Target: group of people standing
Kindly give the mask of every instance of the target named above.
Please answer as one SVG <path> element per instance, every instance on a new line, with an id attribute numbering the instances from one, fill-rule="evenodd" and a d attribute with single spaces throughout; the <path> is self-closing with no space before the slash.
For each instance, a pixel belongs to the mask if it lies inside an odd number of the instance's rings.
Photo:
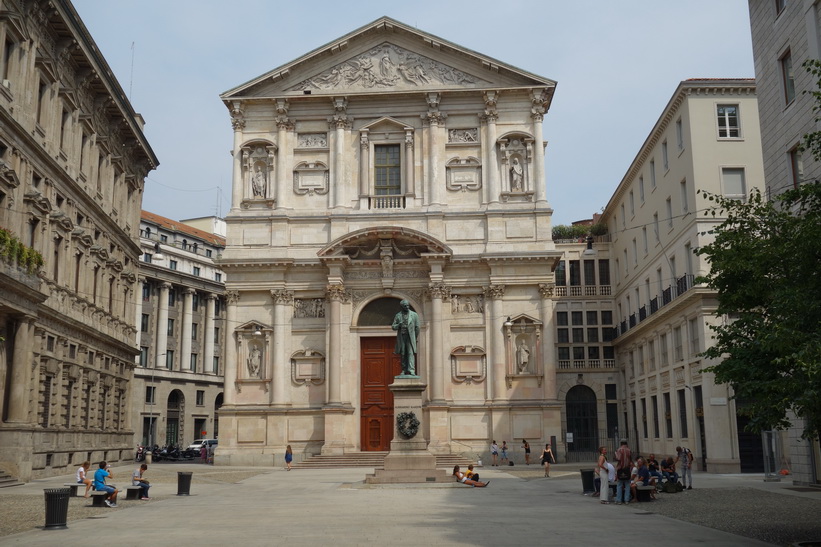
<path id="1" fill-rule="evenodd" d="M 505 440 L 500 448 L 494 439 L 490 446 L 490 450 L 492 462 L 491 465 L 494 466 L 505 465 L 506 461 L 508 465 L 512 465 L 509 458 L 508 453 L 509 448 Z M 549 443 L 547 443 L 540 459 L 540 464 L 545 468 L 545 477 L 549 477 L 550 467 L 551 463 L 556 463 L 552 449 Z M 531 448 L 527 440 L 523 439 L 521 447 L 524 451 L 526 465 L 530 465 L 531 461 Z"/>
<path id="2" fill-rule="evenodd" d="M 676 458 L 670 457 L 657 462 L 653 453 L 646 459 L 640 456 L 634 459 L 626 439 L 622 439 L 614 457 L 614 463 L 608 461 L 607 448 L 603 446 L 599 448 L 599 455 L 597 465 L 599 487 L 598 491 L 601 504 L 609 504 L 610 482 L 617 481 L 615 504 L 630 504 L 631 497 L 636 498 L 636 490 L 638 486 L 653 486 L 664 480 L 669 481 L 674 484 L 678 483 L 680 477 L 676 470 L 676 465 L 680 463 L 682 486 L 686 489 L 692 489 L 692 476 L 691 472 L 693 456 L 688 448 L 676 447 Z M 650 498 L 656 498 L 653 491 Z"/>

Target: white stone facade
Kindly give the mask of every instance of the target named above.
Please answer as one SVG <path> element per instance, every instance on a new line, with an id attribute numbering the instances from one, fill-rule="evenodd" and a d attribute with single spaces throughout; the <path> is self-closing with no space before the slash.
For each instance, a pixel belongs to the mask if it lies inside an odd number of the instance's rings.
<path id="1" fill-rule="evenodd" d="M 698 468 L 713 472 L 736 472 L 761 465 L 761 438 L 749 439 L 740 431 L 735 406 L 727 385 L 715 385 L 711 375 L 700 370 L 714 363 L 699 356 L 711 339 L 710 325 L 723 319 L 715 316 L 716 294 L 693 281 L 710 266 L 692 252 L 709 241 L 708 231 L 722 221 L 708 213 L 709 203 L 697 190 L 743 199 L 752 187 L 762 188 L 763 175 L 755 82 L 751 80 L 686 80 L 680 84 L 604 210 L 601 220 L 609 227 L 614 281 L 614 306 L 619 326 L 614 343 L 625 392 L 625 409 L 630 437 L 638 440 L 632 448 L 661 455 L 674 455 L 676 445 L 691 448 Z M 757 449 L 758 454 L 742 454 L 746 448 Z M 726 130 L 734 126 L 743 128 L 739 134 Z M 728 112 L 735 112 L 736 119 L 728 124 Z"/>
<path id="2" fill-rule="evenodd" d="M 131 418 L 129 411 L 130 388 L 135 352 L 135 285 L 137 278 L 139 212 L 144 178 L 158 163 L 142 132 L 142 119 L 132 108 L 70 2 L 0 1 L 0 226 L 3 230 L 0 282 L 0 468 L 22 481 L 71 472 L 85 459 L 117 461 L 133 457 Z"/>
<path id="3" fill-rule="evenodd" d="M 434 452 L 486 453 L 491 438 L 517 446 L 524 437 L 536 448 L 561 430 L 553 336 L 553 269 L 560 255 L 551 242 L 551 211 L 545 194 L 542 119 L 550 105 L 555 83 L 480 55 L 384 17 L 297 60 L 223 94 L 234 128 L 233 204 L 227 220 L 227 246 L 220 264 L 227 274 L 229 340 L 226 347 L 225 403 L 220 412 L 221 433 L 217 463 L 270 465 L 289 443 L 299 459 L 306 454 L 350 452 L 383 448 L 392 431 L 392 410 L 379 415 L 380 397 L 368 383 L 390 366 L 394 333 L 389 326 L 401 299 L 407 299 L 421 318 L 417 372 L 427 385 L 422 433 Z M 369 365 L 370 352 L 380 353 L 381 364 Z"/>

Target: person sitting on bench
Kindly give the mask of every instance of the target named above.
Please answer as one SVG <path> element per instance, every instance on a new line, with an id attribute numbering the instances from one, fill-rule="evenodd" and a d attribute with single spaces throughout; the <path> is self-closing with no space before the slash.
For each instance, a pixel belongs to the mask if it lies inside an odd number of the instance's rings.
<path id="1" fill-rule="evenodd" d="M 456 465 L 453 469 L 453 476 L 461 483 L 475 487 L 486 487 L 490 481 L 485 482 L 475 481 L 467 478 L 464 474 L 460 472 L 460 466 Z"/>
<path id="2" fill-rule="evenodd" d="M 670 481 L 674 483 L 678 483 L 678 475 L 675 469 L 675 462 L 671 456 L 661 462 L 661 471 L 663 476 L 665 480 Z"/>
<path id="3" fill-rule="evenodd" d="M 94 475 L 94 490 L 106 492 L 108 495 L 104 501 L 108 507 L 116 508 L 117 506 L 116 502 L 118 490 L 111 486 L 106 485 L 106 479 L 113 476 L 110 471 L 110 467 L 105 460 L 99 463 L 99 468 Z"/>

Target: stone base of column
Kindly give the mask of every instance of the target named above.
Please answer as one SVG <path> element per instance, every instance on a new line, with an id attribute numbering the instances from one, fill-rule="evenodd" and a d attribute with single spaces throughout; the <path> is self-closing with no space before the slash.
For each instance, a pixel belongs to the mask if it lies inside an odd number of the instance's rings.
<path id="1" fill-rule="evenodd" d="M 354 445 L 348 441 L 349 435 L 347 434 L 348 418 L 354 411 L 353 407 L 340 405 L 338 406 L 327 406 L 323 409 L 324 415 L 324 437 L 325 441 L 321 450 L 321 455 L 341 455 L 355 449 Z"/>
<path id="2" fill-rule="evenodd" d="M 436 457 L 427 449 L 427 442 L 422 436 L 423 424 L 422 395 L 427 386 L 418 377 L 401 375 L 395 378 L 394 383 L 389 386 L 394 395 L 394 416 L 404 415 L 409 417 L 401 429 L 394 419 L 394 440 L 391 441 L 390 452 L 385 459 L 384 468 L 365 478 L 365 482 L 369 484 L 414 483 L 434 483 L 453 482 L 454 480 L 447 471 L 436 468 Z M 406 435 L 415 424 L 416 433 L 411 436 Z M 418 419 L 418 424 L 410 423 Z"/>

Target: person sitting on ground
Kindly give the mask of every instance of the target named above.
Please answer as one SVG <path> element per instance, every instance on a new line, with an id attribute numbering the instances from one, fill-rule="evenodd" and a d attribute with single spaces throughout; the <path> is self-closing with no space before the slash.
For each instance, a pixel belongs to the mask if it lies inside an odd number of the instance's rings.
<path id="1" fill-rule="evenodd" d="M 464 475 L 469 479 L 475 481 L 479 481 L 479 474 L 475 472 L 474 471 L 474 464 L 469 464 L 467 470 Z"/>
<path id="2" fill-rule="evenodd" d="M 76 476 L 76 482 L 79 484 L 85 484 L 86 486 L 84 497 L 89 498 L 89 492 L 91 488 L 93 483 L 92 479 L 87 476 L 87 473 L 90 467 L 90 461 L 84 461 L 81 466 L 77 469 Z"/>
<path id="3" fill-rule="evenodd" d="M 670 481 L 674 483 L 678 483 L 678 474 L 676 473 L 675 462 L 673 458 L 669 457 L 661 463 L 661 471 L 663 476 L 665 480 Z"/>
<path id="4" fill-rule="evenodd" d="M 110 471 L 110 467 L 105 460 L 99 463 L 99 469 L 95 471 L 94 478 L 94 490 L 106 492 L 108 495 L 104 501 L 108 507 L 116 508 L 117 506 L 116 501 L 118 492 L 119 491 L 112 486 L 106 485 L 106 479 L 110 477 L 113 478 L 113 474 Z"/>
<path id="5" fill-rule="evenodd" d="M 143 477 L 144 472 L 148 469 L 148 465 L 144 463 L 132 473 L 132 485 L 141 487 L 140 496 L 140 500 L 149 500 L 148 491 L 150 487 L 149 481 Z"/>
<path id="6" fill-rule="evenodd" d="M 486 487 L 490 481 L 484 482 L 475 481 L 468 478 L 464 474 L 460 472 L 460 465 L 454 466 L 452 475 L 455 477 L 458 482 L 475 487 Z"/>

